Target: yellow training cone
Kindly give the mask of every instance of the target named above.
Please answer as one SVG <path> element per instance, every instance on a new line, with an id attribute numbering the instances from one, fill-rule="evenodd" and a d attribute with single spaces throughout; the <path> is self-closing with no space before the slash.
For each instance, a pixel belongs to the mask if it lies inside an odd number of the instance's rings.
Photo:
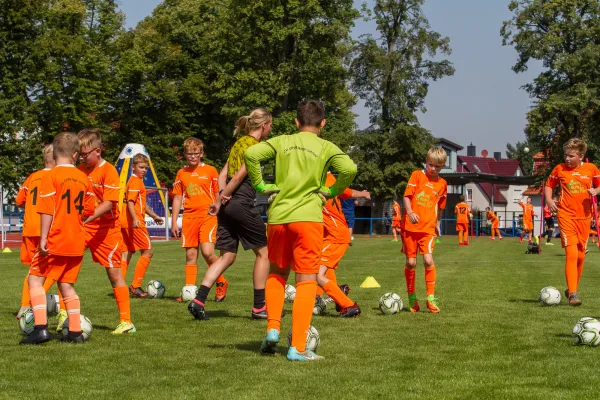
<path id="1" fill-rule="evenodd" d="M 360 286 L 362 288 L 379 288 L 381 287 L 375 279 L 374 277 L 370 276 L 368 276 L 363 282 Z"/>
<path id="2" fill-rule="evenodd" d="M 12 253 L 12 251 L 7 247 L 3 249 L 2 252 L 3 253 Z"/>

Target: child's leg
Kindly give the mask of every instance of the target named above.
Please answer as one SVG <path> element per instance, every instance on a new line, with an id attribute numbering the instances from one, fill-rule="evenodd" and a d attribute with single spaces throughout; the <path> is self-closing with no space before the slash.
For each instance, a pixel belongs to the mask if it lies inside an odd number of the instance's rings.
<path id="1" fill-rule="evenodd" d="M 253 305 L 254 311 L 259 311 L 266 306 L 266 281 L 267 281 L 270 269 L 267 247 L 265 246 L 253 250 L 256 256 L 254 266 L 253 273 L 254 295 L 254 303 Z"/>
<path id="2" fill-rule="evenodd" d="M 135 288 L 140 288 L 142 284 L 143 280 L 153 256 L 153 249 L 141 250 L 141 255 L 136 264 L 133 279 L 131 287 Z"/>
<path id="3" fill-rule="evenodd" d="M 270 264 L 270 273 L 267 278 L 265 291 L 267 311 L 267 334 L 270 330 L 274 329 L 279 332 L 281 323 L 281 316 L 283 309 L 285 298 L 285 287 L 290 271 L 289 267 L 284 269 L 280 268 L 275 264 Z M 314 302 L 315 295 L 311 299 L 311 313 Z"/>
<path id="4" fill-rule="evenodd" d="M 459 244 L 462 244 L 463 242 L 463 232 L 462 230 L 458 230 L 458 240 Z"/>
<path id="5" fill-rule="evenodd" d="M 326 275 L 328 270 L 334 270 L 322 265 L 321 264 L 317 280 L 318 285 L 324 289 L 325 293 L 337 303 L 340 307 L 344 308 L 348 308 L 354 306 L 354 302 L 346 296 L 342 290 L 337 286 L 336 282 L 328 279 Z"/>
<path id="6" fill-rule="evenodd" d="M 565 247 L 566 256 L 565 271 L 566 280 L 569 293 L 573 293 L 577 292 L 578 284 L 578 255 L 579 257 L 578 247 L 576 243 L 572 243 Z"/>
<path id="7" fill-rule="evenodd" d="M 316 274 L 304 274 L 296 273 L 296 294 L 292 309 L 292 340 L 291 347 L 295 347 L 300 354 L 306 350 L 306 345 L 307 333 L 310 327 L 313 313 L 314 301 L 316 294 L 317 283 L 316 280 Z"/>
<path id="8" fill-rule="evenodd" d="M 29 280 L 28 278 L 29 292 L 31 303 L 34 315 L 35 326 L 47 327 L 47 309 L 46 292 L 44 289 L 43 285 L 46 278 L 29 274 Z"/>
<path id="9" fill-rule="evenodd" d="M 80 301 L 78 296 L 72 284 L 68 283 L 61 282 L 59 285 L 59 290 L 64 297 L 65 305 L 68 315 L 68 319 L 69 335 L 72 336 L 81 334 L 80 305 Z"/>
<path id="10" fill-rule="evenodd" d="M 204 306 L 210 290 L 220 276 L 236 261 L 236 253 L 228 251 L 221 251 L 221 256 L 209 267 L 205 273 L 200 288 L 199 286 L 198 292 L 194 301 L 200 305 Z"/>
<path id="11" fill-rule="evenodd" d="M 578 246 L 577 267 L 577 289 L 579 284 L 580 280 L 584 267 L 585 253 L 586 255 L 585 248 L 579 248 L 579 246 Z"/>
<path id="12" fill-rule="evenodd" d="M 185 285 L 195 285 L 196 283 L 198 272 L 197 257 L 198 259 L 198 248 L 195 247 L 185 248 L 186 252 L 185 279 Z"/>

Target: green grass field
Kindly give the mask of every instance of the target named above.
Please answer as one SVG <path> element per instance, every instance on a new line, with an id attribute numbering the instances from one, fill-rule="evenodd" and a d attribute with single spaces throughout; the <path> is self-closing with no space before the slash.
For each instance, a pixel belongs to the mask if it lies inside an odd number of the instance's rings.
<path id="1" fill-rule="evenodd" d="M 524 255 L 525 246 L 514 239 L 492 242 L 485 239 L 473 240 L 470 247 L 457 247 L 454 237 L 445 237 L 435 250 L 441 314 L 403 312 L 385 317 L 378 309 L 378 299 L 384 292 L 395 291 L 406 301 L 402 256 L 399 244 L 385 239 L 357 239 L 346 255 L 338 272 L 339 282 L 352 285 L 351 297 L 361 305 L 362 316 L 350 320 L 336 318 L 334 307 L 329 304 L 328 315 L 312 318 L 322 337 L 318 353 L 327 359 L 318 363 L 290 363 L 284 358 L 288 347 L 285 338 L 291 323 L 290 314 L 283 319 L 280 355 L 264 357 L 258 353 L 267 322 L 250 320 L 252 253 L 241 253 L 237 263 L 226 273 L 231 285 L 225 303 L 207 302 L 211 321 L 194 322 L 184 305 L 171 302 L 184 284 L 184 254 L 176 242 L 156 244 L 155 255 L 146 279 L 161 279 L 167 287 L 166 298 L 151 300 L 132 299 L 132 316 L 138 332 L 128 337 L 115 337 L 109 333 L 118 324 L 116 307 L 105 272 L 86 256 L 77 286 L 84 314 L 90 318 L 95 328 L 90 342 L 80 346 L 57 343 L 31 347 L 17 345 L 22 337 L 14 316 L 19 306 L 24 267 L 20 265 L 17 252 L 0 255 L 5 287 L 0 293 L 0 342 L 1 348 L 0 397 L 9 399 L 34 396 L 46 399 L 71 398 L 174 398 L 272 399 L 277 398 L 434 398 L 455 399 L 522 398 L 526 399 L 595 398 L 600 349 L 574 346 L 569 332 L 580 317 L 600 315 L 598 252 L 595 247 L 588 256 L 580 290 L 583 306 L 571 309 L 564 301 L 559 307 L 545 308 L 536 301 L 539 290 L 548 284 L 564 290 L 564 255 L 557 240 L 554 247 L 544 246 L 542 255 Z M 381 284 L 381 289 L 360 289 L 359 284 L 370 274 Z M 417 292 L 424 306 L 424 273 L 421 265 L 417 274 Z M 51 328 L 57 322 L 50 317 Z"/>

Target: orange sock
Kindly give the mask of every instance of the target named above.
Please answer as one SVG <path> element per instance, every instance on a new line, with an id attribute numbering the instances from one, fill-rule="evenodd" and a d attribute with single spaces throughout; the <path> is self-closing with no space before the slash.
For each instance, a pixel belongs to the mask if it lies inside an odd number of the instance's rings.
<path id="1" fill-rule="evenodd" d="M 458 232 L 458 238 L 459 244 L 463 242 L 463 232 L 464 231 L 460 230 Z"/>
<path id="2" fill-rule="evenodd" d="M 133 280 L 132 284 L 133 288 L 137 288 L 141 287 L 142 282 L 144 278 L 146 272 L 151 260 L 152 259 L 144 256 L 141 256 L 138 260 L 134 272 Z"/>
<path id="3" fill-rule="evenodd" d="M 292 309 L 292 337 L 291 346 L 296 348 L 298 352 L 304 352 L 306 349 L 306 343 L 308 331 L 310 327 L 315 299 L 317 285 L 316 281 L 305 281 L 296 284 L 296 294 Z"/>
<path id="4" fill-rule="evenodd" d="M 196 265 L 185 265 L 185 279 L 186 285 L 195 285 L 196 283 L 198 272 L 198 266 Z"/>
<path id="5" fill-rule="evenodd" d="M 316 295 L 321 296 L 322 296 L 324 292 L 323 288 L 322 288 L 319 286 L 317 286 L 317 288 Z"/>
<path id="6" fill-rule="evenodd" d="M 285 288 L 286 282 L 282 276 L 275 274 L 269 274 L 266 283 L 265 294 L 267 310 L 267 332 L 273 328 L 280 332 L 281 314 L 283 309 L 285 296 Z M 313 307 L 314 305 L 314 298 L 313 300 Z"/>
<path id="7" fill-rule="evenodd" d="M 44 282 L 43 287 L 46 293 L 50 292 L 49 291 L 49 290 L 56 281 L 50 278 L 46 278 Z"/>
<path id="8" fill-rule="evenodd" d="M 325 276 L 329 281 L 333 281 L 337 286 L 337 278 L 334 269 L 328 268 L 326 272 Z"/>
<path id="9" fill-rule="evenodd" d="M 568 289 L 570 293 L 577 292 L 578 276 L 577 262 L 578 258 L 578 250 L 576 244 L 572 244 L 565 247 L 566 257 L 565 272 Z"/>
<path id="10" fill-rule="evenodd" d="M 578 272 L 577 281 L 577 286 L 579 285 L 580 279 L 583 271 L 584 265 L 585 253 L 585 249 L 578 251 L 577 268 L 577 274 Z"/>
<path id="11" fill-rule="evenodd" d="M 113 288 L 113 290 L 117 304 L 120 316 L 120 321 L 131 322 L 130 309 L 130 298 L 128 288 L 127 286 L 120 286 L 122 287 Z"/>
<path id="12" fill-rule="evenodd" d="M 415 291 L 415 281 L 416 269 L 409 269 L 409 268 L 405 266 L 405 271 L 404 269 L 405 274 L 407 290 L 408 294 L 413 294 Z"/>
<path id="13" fill-rule="evenodd" d="M 31 303 L 31 301 L 29 293 L 29 288 L 28 281 L 29 275 L 28 273 L 25 277 L 23 285 L 22 294 L 22 299 L 21 306 L 24 307 L 29 307 Z"/>
<path id="14" fill-rule="evenodd" d="M 46 293 L 43 287 L 35 288 L 29 290 L 33 312 L 34 313 L 35 325 L 47 325 L 47 310 Z"/>
<path id="15" fill-rule="evenodd" d="M 339 288 L 335 282 L 330 280 L 323 287 L 324 290 L 330 298 L 332 298 L 340 307 L 345 308 L 352 307 L 355 303 L 345 295 L 343 291 Z"/>
<path id="16" fill-rule="evenodd" d="M 121 262 L 121 270 L 123 278 L 124 278 L 125 280 L 127 275 L 129 262 L 125 259 L 122 259 Z"/>
<path id="17" fill-rule="evenodd" d="M 66 305 L 64 299 L 60 290 L 58 290 L 59 302 L 60 306 L 60 310 L 66 310 Z"/>
<path id="18" fill-rule="evenodd" d="M 64 299 L 65 304 L 68 316 L 68 320 L 69 332 L 81 332 L 80 307 L 80 302 L 79 298 L 76 294 L 75 296 L 71 296 Z"/>
<path id="19" fill-rule="evenodd" d="M 434 295 L 435 290 L 436 278 L 436 270 L 435 266 L 430 266 L 432 267 L 426 267 L 425 270 L 426 292 L 426 296 Z"/>

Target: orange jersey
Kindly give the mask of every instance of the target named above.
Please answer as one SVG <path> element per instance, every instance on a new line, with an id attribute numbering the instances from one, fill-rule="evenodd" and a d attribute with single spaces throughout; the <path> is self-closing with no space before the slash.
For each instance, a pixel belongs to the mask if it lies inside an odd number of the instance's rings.
<path id="1" fill-rule="evenodd" d="M 437 222 L 438 210 L 445 208 L 447 196 L 447 184 L 445 180 L 439 177 L 435 179 L 428 177 L 423 169 L 413 172 L 409 180 L 404 196 L 410 199 L 412 211 L 416 213 L 421 219 L 415 224 L 410 222 L 406 209 L 404 215 L 402 227 L 409 232 L 415 232 L 434 233 Z"/>
<path id="2" fill-rule="evenodd" d="M 52 215 L 53 219 L 48 235 L 48 247 L 50 255 L 69 256 L 80 256 L 84 254 L 85 246 L 85 233 L 83 223 L 83 215 L 93 212 L 94 204 L 94 197 L 91 184 L 85 174 L 69 164 L 58 165 L 44 176 L 40 188 L 40 195 L 37 213 Z"/>
<path id="3" fill-rule="evenodd" d="M 207 215 L 208 207 L 215 201 L 218 190 L 218 174 L 216 169 L 212 166 L 201 163 L 198 167 L 194 168 L 188 167 L 183 168 L 178 171 L 175 183 L 173 189 L 173 195 L 182 195 L 182 204 L 184 216 L 192 217 L 203 216 Z"/>
<path id="4" fill-rule="evenodd" d="M 400 205 L 396 202 L 394 202 L 393 207 L 393 221 L 400 221 L 401 217 L 401 209 Z"/>
<path id="5" fill-rule="evenodd" d="M 95 208 L 105 201 L 109 201 L 113 202 L 112 209 L 108 212 L 104 214 L 99 218 L 87 224 L 85 228 L 91 228 L 95 229 L 115 227 L 118 226 L 120 212 L 119 208 L 119 204 L 120 179 L 115 167 L 103 159 L 102 162 L 93 168 L 89 168 L 84 164 L 80 164 L 78 168 L 86 174 L 92 185 L 92 190 L 94 194 Z"/>
<path id="6" fill-rule="evenodd" d="M 133 227 L 133 219 L 128 210 L 128 202 L 134 202 L 135 213 L 137 218 L 140 222 L 141 226 L 145 226 L 146 193 L 146 189 L 142 179 L 133 174 L 132 174 L 127 184 L 122 208 L 120 218 L 120 223 L 122 228 Z"/>
<path id="7" fill-rule="evenodd" d="M 323 208 L 324 241 L 328 243 L 342 244 L 346 244 L 350 243 L 350 236 L 347 223 L 344 215 L 342 209 L 339 199 L 345 200 L 352 196 L 352 189 L 346 189 L 341 195 L 327 200 Z M 328 187 L 332 186 L 336 181 L 336 180 L 332 173 L 328 173 L 325 184 Z"/>
<path id="8" fill-rule="evenodd" d="M 494 222 L 498 220 L 498 218 L 494 212 L 490 211 L 488 211 L 487 214 L 487 220 L 491 222 Z"/>
<path id="9" fill-rule="evenodd" d="M 560 164 L 554 168 L 546 183 L 546 186 L 553 188 L 560 184 L 561 192 L 558 204 L 558 217 L 572 219 L 586 219 L 591 217 L 591 205 L 590 196 L 587 190 L 591 188 L 600 186 L 600 172 L 594 164 L 588 163 L 584 163 L 576 168 L 571 168 L 564 164 Z"/>
<path id="10" fill-rule="evenodd" d="M 16 200 L 15 200 L 18 205 L 24 205 L 23 236 L 26 237 L 40 237 L 40 217 L 37 211 L 39 202 L 39 192 L 42 180 L 42 179 L 51 169 L 42 169 L 31 174 L 28 177 L 20 188 Z"/>
<path id="11" fill-rule="evenodd" d="M 520 202 L 519 203 L 519 204 L 523 210 L 523 220 L 528 221 L 532 221 L 535 214 L 534 211 L 534 207 L 532 204 L 528 204 Z"/>
<path id="12" fill-rule="evenodd" d="M 468 204 L 464 202 L 459 202 L 455 207 L 455 213 L 457 217 L 457 223 L 468 223 L 469 221 L 469 215 L 471 211 L 469 206 Z"/>

